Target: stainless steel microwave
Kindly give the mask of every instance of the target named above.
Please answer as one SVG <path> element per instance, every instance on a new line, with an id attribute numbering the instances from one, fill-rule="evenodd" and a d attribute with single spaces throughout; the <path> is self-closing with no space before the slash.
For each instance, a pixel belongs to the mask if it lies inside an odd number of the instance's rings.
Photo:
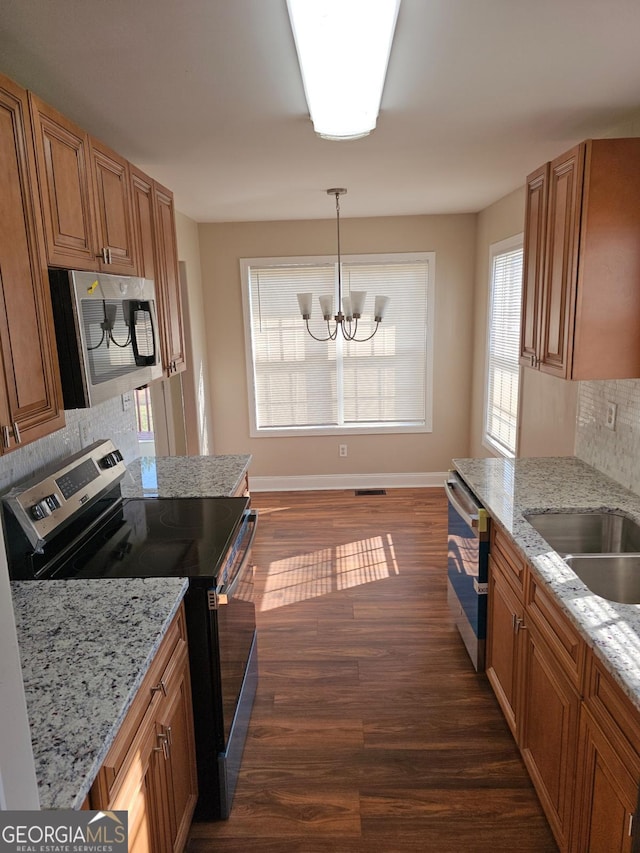
<path id="1" fill-rule="evenodd" d="M 155 289 L 153 280 L 135 277 L 108 275 L 82 271 L 49 269 L 49 277 L 55 330 L 65 409 L 89 407 L 145 385 L 162 376 Z"/>

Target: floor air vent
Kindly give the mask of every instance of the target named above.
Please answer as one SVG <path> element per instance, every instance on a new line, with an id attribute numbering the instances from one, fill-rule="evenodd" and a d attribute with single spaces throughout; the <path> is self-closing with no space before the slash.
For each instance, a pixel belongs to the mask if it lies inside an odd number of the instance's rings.
<path id="1" fill-rule="evenodd" d="M 386 495 L 386 489 L 355 489 L 355 496 L 369 496 Z"/>

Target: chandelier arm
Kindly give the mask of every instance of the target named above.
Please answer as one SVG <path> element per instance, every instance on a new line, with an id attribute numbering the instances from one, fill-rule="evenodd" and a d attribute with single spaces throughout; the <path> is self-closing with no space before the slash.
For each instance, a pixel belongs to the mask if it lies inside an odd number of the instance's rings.
<path id="1" fill-rule="evenodd" d="M 307 318 L 305 321 L 308 334 L 315 340 L 319 342 L 323 342 L 332 341 L 336 339 L 338 330 L 337 323 L 333 333 L 331 331 L 328 320 L 327 323 L 328 336 L 323 338 L 317 336 L 312 333 L 309 326 L 309 321 Z"/>
<path id="2" fill-rule="evenodd" d="M 377 331 L 380 324 L 380 322 L 378 321 L 375 328 L 371 334 L 367 337 L 360 339 L 356 338 L 355 335 L 357 333 L 354 329 L 354 336 L 347 339 L 358 343 L 365 342 L 373 338 Z"/>

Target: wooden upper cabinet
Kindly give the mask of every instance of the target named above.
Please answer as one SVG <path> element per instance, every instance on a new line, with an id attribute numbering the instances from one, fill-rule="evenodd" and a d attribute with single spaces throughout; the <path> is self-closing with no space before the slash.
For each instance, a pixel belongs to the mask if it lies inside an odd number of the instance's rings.
<path id="1" fill-rule="evenodd" d="M 549 164 L 546 164 L 527 177 L 526 213 L 525 218 L 523 281 L 521 331 L 521 363 L 536 367 L 540 342 L 540 322 L 544 269 L 544 254 L 546 242 L 546 222 L 549 175 Z"/>
<path id="2" fill-rule="evenodd" d="M 526 213 L 521 345 L 521 363 L 562 378 L 580 380 L 640 377 L 640 204 L 640 138 L 587 140 L 529 175 Z"/>
<path id="3" fill-rule="evenodd" d="M 132 165 L 130 173 L 139 274 L 155 281 L 158 307 L 163 367 L 166 377 L 186 369 L 181 297 L 177 255 L 174 207 L 172 193 Z"/>
<path id="4" fill-rule="evenodd" d="M 550 163 L 549 179 L 547 234 L 544 284 L 542 292 L 542 316 L 539 364 L 541 370 L 564 378 L 570 374 L 575 312 L 577 265 L 584 158 L 584 145 L 580 145 Z"/>
<path id="5" fill-rule="evenodd" d="M 29 93 L 37 165 L 41 207 L 45 233 L 48 265 L 72 268 L 96 269 L 91 196 L 89 141 L 86 133 L 32 93 Z"/>
<path id="6" fill-rule="evenodd" d="M 129 275 L 136 275 L 138 271 L 136 260 L 132 209 L 130 191 L 129 165 L 127 161 L 95 139 L 90 139 L 90 152 L 94 190 L 98 269 L 107 273 Z"/>
<path id="7" fill-rule="evenodd" d="M 134 233 L 136 241 L 139 276 L 156 281 L 156 253 L 153 211 L 153 180 L 134 166 L 130 167 Z"/>
<path id="8" fill-rule="evenodd" d="M 180 281 L 179 276 L 173 196 L 170 191 L 154 182 L 154 217 L 157 240 L 157 262 L 158 280 L 161 296 L 160 302 L 163 352 L 163 363 L 166 371 L 169 375 L 186 370 L 186 366 Z"/>
<path id="9" fill-rule="evenodd" d="M 44 225 L 48 265 L 127 275 L 137 274 L 128 162 L 98 141 L 91 138 L 59 112 L 34 95 L 29 93 L 38 171 L 39 193 Z"/>
<path id="10" fill-rule="evenodd" d="M 0 74 L 0 223 L 0 346 L 1 350 L 0 399 L 0 444 L 3 453 L 21 444 L 40 438 L 64 426 L 64 416 L 57 363 L 46 267 L 41 251 L 42 233 L 33 200 L 37 198 L 34 154 L 29 126 L 28 93 Z"/>

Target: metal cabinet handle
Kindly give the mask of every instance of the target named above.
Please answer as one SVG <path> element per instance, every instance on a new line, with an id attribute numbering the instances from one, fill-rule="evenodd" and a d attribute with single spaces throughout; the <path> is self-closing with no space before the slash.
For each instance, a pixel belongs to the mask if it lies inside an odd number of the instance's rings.
<path id="1" fill-rule="evenodd" d="M 159 684 L 151 688 L 151 692 L 152 694 L 156 692 L 161 691 L 166 698 L 167 692 L 166 686 L 163 680 L 164 679 L 160 679 Z"/>
<path id="2" fill-rule="evenodd" d="M 153 752 L 162 752 L 164 757 L 165 761 L 169 759 L 169 746 L 167 736 L 163 733 L 157 734 L 157 739 L 160 741 L 161 745 L 153 748 Z"/>
<path id="3" fill-rule="evenodd" d="M 20 444 L 21 442 L 21 438 L 19 429 L 18 424 L 15 420 L 13 423 L 13 430 L 14 436 L 16 443 Z"/>
<path id="4" fill-rule="evenodd" d="M 10 446 L 10 430 L 8 426 L 4 425 L 2 427 L 3 443 L 5 448 L 8 449 Z"/>
<path id="5" fill-rule="evenodd" d="M 514 616 L 514 629 L 516 634 L 518 634 L 520 630 L 526 630 L 527 627 L 522 618 Z"/>
<path id="6" fill-rule="evenodd" d="M 173 741 L 172 740 L 172 727 L 170 726 L 163 726 L 166 736 L 169 747 L 172 746 Z"/>

